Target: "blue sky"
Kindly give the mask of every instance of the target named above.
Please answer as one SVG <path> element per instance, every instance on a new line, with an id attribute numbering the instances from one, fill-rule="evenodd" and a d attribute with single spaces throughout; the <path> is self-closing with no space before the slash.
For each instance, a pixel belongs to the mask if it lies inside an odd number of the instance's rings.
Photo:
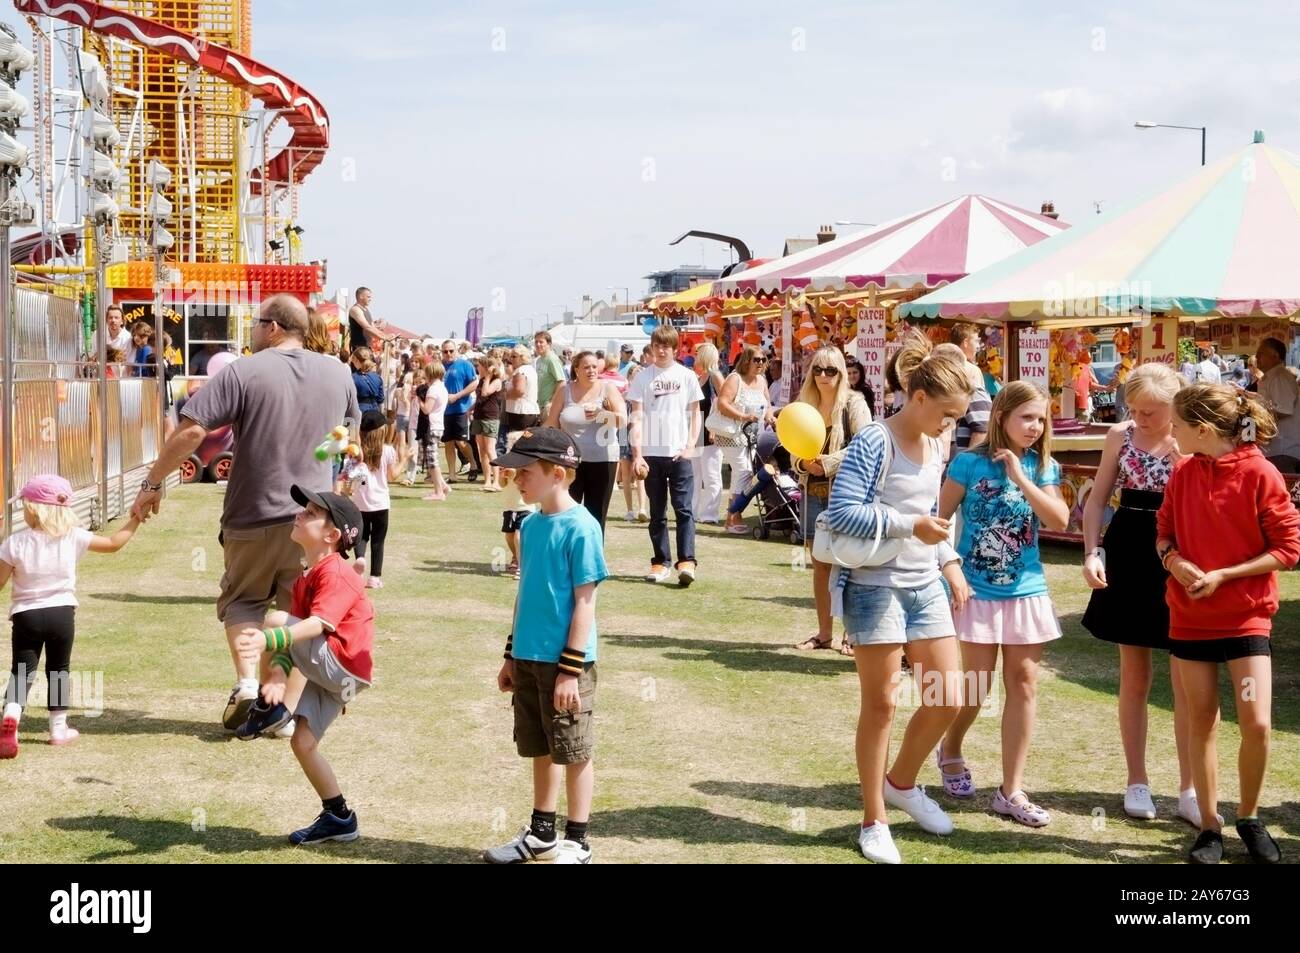
<path id="1" fill-rule="evenodd" d="M 301 222 L 308 255 L 329 257 L 331 285 L 373 287 L 375 314 L 416 330 L 461 331 L 467 307 L 486 306 L 488 332 L 520 327 L 615 285 L 641 295 L 646 272 L 687 263 L 721 266 L 729 259 L 720 245 L 667 242 L 692 227 L 740 235 L 760 257 L 776 255 L 787 236 L 809 236 L 836 219 L 875 222 L 975 191 L 1034 209 L 1050 198 L 1067 222 L 1092 214 L 1094 200 L 1114 205 L 1174 181 L 1199 164 L 1198 133 L 1132 128 L 1138 119 L 1209 127 L 1209 158 L 1238 150 L 1262 127 L 1273 145 L 1300 152 L 1300 62 L 1293 57 L 1299 30 L 1290 4 L 1151 3 L 1050 5 L 1027 3 L 630 3 L 375 3 L 260 0 L 254 5 L 253 53 L 314 91 L 331 113 L 333 139 L 329 157 L 303 187 Z"/>

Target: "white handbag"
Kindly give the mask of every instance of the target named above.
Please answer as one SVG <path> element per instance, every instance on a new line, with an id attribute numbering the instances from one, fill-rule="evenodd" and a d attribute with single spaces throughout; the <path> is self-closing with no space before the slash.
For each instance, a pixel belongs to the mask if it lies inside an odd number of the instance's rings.
<path id="1" fill-rule="evenodd" d="M 733 438 L 739 436 L 744 422 L 724 414 L 716 403 L 716 401 L 704 423 L 705 428 L 712 434 L 726 438 Z"/>
<path id="2" fill-rule="evenodd" d="M 816 561 L 849 569 L 874 567 L 890 562 L 898 556 L 906 540 L 882 537 L 883 521 L 877 519 L 874 537 L 862 537 L 836 531 L 830 526 L 827 512 L 823 511 L 816 520 L 812 554 Z M 883 424 L 873 423 L 884 431 L 885 445 L 885 458 L 877 488 L 877 497 L 892 463 L 892 439 Z"/>

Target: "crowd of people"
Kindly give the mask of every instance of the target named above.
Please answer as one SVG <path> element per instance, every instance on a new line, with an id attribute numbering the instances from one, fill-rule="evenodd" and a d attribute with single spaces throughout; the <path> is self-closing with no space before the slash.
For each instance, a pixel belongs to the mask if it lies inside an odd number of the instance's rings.
<path id="1" fill-rule="evenodd" d="M 962 748 L 1002 662 L 1001 766 L 990 809 L 1029 828 L 1050 824 L 1051 814 L 1025 791 L 1043 650 L 1062 635 L 1039 551 L 1039 531 L 1067 525 L 1047 395 L 1025 382 L 991 383 L 977 365 L 978 331 L 960 326 L 938 347 L 916 334 L 889 361 L 886 395 L 874 395 L 859 364 L 831 345 L 808 353 L 792 396 L 762 348 L 744 346 L 727 369 L 712 343 L 684 354 L 676 329 L 660 324 L 642 351 L 557 353 L 547 331 L 525 346 L 478 351 L 456 340 L 395 343 L 369 313 L 370 290 L 360 289 L 344 348 L 333 347 L 319 317 L 288 295 L 264 301 L 253 327 L 252 356 L 227 365 L 191 397 L 139 491 L 126 526 L 111 537 L 92 537 L 69 518 L 70 489 L 56 477 L 37 478 L 22 490 L 28 528 L 0 544 L 0 584 L 13 578 L 14 662 L 0 736 L 0 757 L 15 757 L 24 697 L 43 647 L 51 686 L 65 676 L 73 644 L 76 562 L 85 551 L 117 551 L 160 507 L 162 482 L 214 428 L 233 425 L 238 443 L 220 518 L 224 569 L 216 605 L 236 676 L 221 722 L 241 739 L 284 735 L 322 803 L 317 820 L 290 835 L 293 844 L 357 838 L 358 821 L 318 744 L 340 711 L 373 681 L 374 610 L 366 590 L 381 589 L 392 485 L 425 481 L 427 502 L 444 504 L 473 480 L 502 497 L 502 527 L 519 593 L 497 686 L 513 694 L 515 750 L 533 763 L 534 813 L 517 837 L 484 853 L 488 862 L 590 863 L 599 585 L 608 575 L 604 554 L 608 512 L 621 485 L 626 520 L 648 526 L 646 582 L 688 588 L 699 579 L 696 523 L 724 524 L 724 536 L 749 534 L 745 510 L 755 494 L 775 485 L 796 504 L 796 537 L 810 544 L 817 632 L 796 644 L 801 651 L 833 649 L 834 619 L 842 620 L 840 652 L 854 660 L 862 697 L 854 746 L 864 808 L 858 848 L 869 861 L 899 863 L 888 820 L 892 808 L 936 836 L 953 832 L 954 820 L 918 783 L 933 758 L 947 799 L 972 799 L 983 787 Z M 1170 655 L 1180 785 L 1177 815 L 1198 829 L 1189 860 L 1215 864 L 1224 853 L 1216 782 L 1220 669 L 1233 681 L 1241 739 L 1236 829 L 1252 860 L 1276 863 L 1281 853 L 1258 815 L 1270 734 L 1271 621 L 1278 608 L 1277 573 L 1300 561 L 1300 520 L 1278 469 L 1292 453 L 1270 458 L 1300 414 L 1279 341 L 1260 344 L 1256 392 L 1213 381 L 1190 382 L 1163 364 L 1142 365 L 1124 383 L 1130 418 L 1110 430 L 1085 516 L 1082 575 L 1093 592 L 1083 624 L 1095 637 L 1118 645 L 1120 745 L 1129 772 L 1123 810 L 1138 820 L 1157 816 L 1146 765 L 1147 703 L 1156 651 Z M 786 404 L 804 403 L 825 428 L 819 452 L 796 458 L 778 444 L 773 424 Z M 888 747 L 904 668 L 924 690 L 891 762 Z M 334 460 L 311 445 L 343 421 L 352 422 L 359 458 Z M 58 745 L 75 739 L 59 696 L 51 694 L 50 739 Z M 559 789 L 567 791 L 567 826 L 556 832 Z M 1103 532 L 1105 504 L 1117 490 L 1121 505 Z"/>

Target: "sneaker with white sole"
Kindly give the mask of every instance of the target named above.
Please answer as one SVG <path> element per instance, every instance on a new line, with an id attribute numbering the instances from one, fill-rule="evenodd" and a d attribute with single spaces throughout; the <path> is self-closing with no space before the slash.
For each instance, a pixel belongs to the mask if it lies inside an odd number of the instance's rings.
<path id="1" fill-rule="evenodd" d="M 645 581 L 653 583 L 661 583 L 666 581 L 671 578 L 671 571 L 668 567 L 656 564 L 652 566 L 650 570 L 643 578 Z"/>
<path id="2" fill-rule="evenodd" d="M 560 850 L 560 842 L 558 838 L 551 841 L 545 841 L 535 837 L 530 828 L 525 827 L 510 841 L 503 845 L 483 851 L 482 858 L 485 862 L 493 864 L 515 864 L 539 862 L 554 862 Z"/>
<path id="3" fill-rule="evenodd" d="M 592 852 L 590 846 L 564 838 L 560 843 L 553 862 L 557 864 L 587 864 L 591 862 Z"/>
<path id="4" fill-rule="evenodd" d="M 680 588 L 687 588 L 696 580 L 696 564 L 693 562 L 686 562 L 679 566 L 677 570 L 678 574 L 678 584 Z"/>
<path id="5" fill-rule="evenodd" d="M 291 739 L 295 732 L 296 728 L 296 721 L 292 718 L 274 732 L 274 737 L 281 739 Z"/>
<path id="6" fill-rule="evenodd" d="M 926 795 L 923 786 L 917 785 L 908 790 L 901 790 L 895 787 L 886 776 L 883 789 L 886 805 L 897 808 L 912 817 L 922 829 L 930 833 L 941 835 L 951 834 L 954 829 L 953 822 L 937 803 Z"/>
<path id="7" fill-rule="evenodd" d="M 1127 787 L 1124 798 L 1124 810 L 1129 817 L 1150 820 L 1156 818 L 1156 808 L 1149 787 L 1144 784 L 1132 784 Z"/>
<path id="8" fill-rule="evenodd" d="M 1176 816 L 1199 830 L 1202 828 L 1199 804 L 1194 790 L 1188 790 L 1179 794 L 1179 804 Z M 1224 823 L 1222 815 L 1216 813 L 1217 824 L 1221 827 Z"/>
<path id="9" fill-rule="evenodd" d="M 635 510 L 630 510 L 626 512 L 624 517 L 624 521 L 630 523 L 637 521 L 637 514 Z"/>
<path id="10" fill-rule="evenodd" d="M 892 839 L 889 827 L 885 824 L 878 822 L 860 828 L 858 841 L 859 849 L 866 859 L 875 863 L 890 864 L 901 864 L 901 856 Z"/>
<path id="11" fill-rule="evenodd" d="M 258 697 L 258 690 L 256 684 L 247 685 L 241 681 L 236 684 L 231 692 L 223 712 L 222 721 L 224 727 L 229 730 L 234 730 L 247 721 L 249 712 Z"/>

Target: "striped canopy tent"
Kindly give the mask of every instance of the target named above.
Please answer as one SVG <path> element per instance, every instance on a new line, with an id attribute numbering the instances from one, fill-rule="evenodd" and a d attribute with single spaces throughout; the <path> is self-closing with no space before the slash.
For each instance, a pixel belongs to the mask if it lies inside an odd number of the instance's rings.
<path id="1" fill-rule="evenodd" d="M 767 265 L 713 282 L 714 293 L 728 300 L 740 299 L 753 307 L 768 307 L 783 302 L 787 296 L 803 294 L 837 310 L 854 307 L 867 294 L 895 300 L 914 296 L 985 268 L 1067 229 L 1066 223 L 981 195 L 969 194 L 774 261 Z"/>
<path id="2" fill-rule="evenodd" d="M 900 307 L 901 317 L 923 319 L 950 318 L 1030 321 L 1044 326 L 1129 323 L 1149 312 L 1192 320 L 1217 318 L 1297 318 L 1300 314 L 1300 157 L 1264 145 L 1262 133 L 1256 133 L 1254 143 L 1155 195 L 1109 212 Z"/>

